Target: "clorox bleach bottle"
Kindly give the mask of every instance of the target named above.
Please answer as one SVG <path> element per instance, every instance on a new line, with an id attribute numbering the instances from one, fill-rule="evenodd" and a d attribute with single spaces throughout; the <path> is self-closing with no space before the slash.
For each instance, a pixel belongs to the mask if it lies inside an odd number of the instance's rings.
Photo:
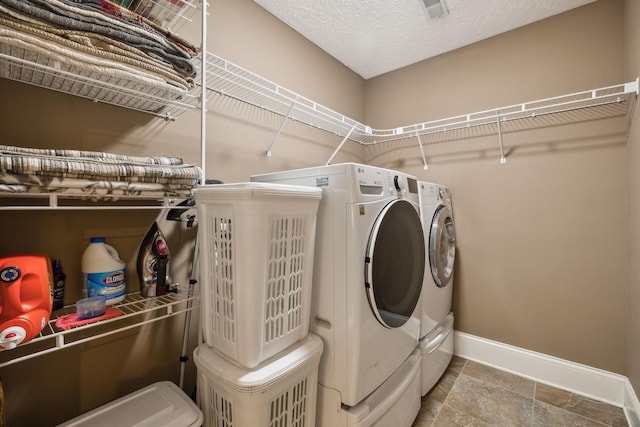
<path id="1" fill-rule="evenodd" d="M 120 259 L 116 250 L 111 246 L 105 243 L 105 237 L 91 237 L 89 246 L 84 251 L 81 262 L 81 269 L 83 281 L 83 295 L 86 297 L 105 296 L 107 305 L 111 305 L 122 301 L 125 297 L 126 288 L 125 271 L 125 263 Z"/>

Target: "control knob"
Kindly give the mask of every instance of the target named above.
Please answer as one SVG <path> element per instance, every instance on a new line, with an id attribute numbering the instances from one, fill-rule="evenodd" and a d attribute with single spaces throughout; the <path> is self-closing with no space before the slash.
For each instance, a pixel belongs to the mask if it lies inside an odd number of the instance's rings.
<path id="1" fill-rule="evenodd" d="M 402 191 L 406 189 L 406 181 L 403 177 L 396 175 L 394 177 L 394 185 L 396 190 L 398 191 Z"/>

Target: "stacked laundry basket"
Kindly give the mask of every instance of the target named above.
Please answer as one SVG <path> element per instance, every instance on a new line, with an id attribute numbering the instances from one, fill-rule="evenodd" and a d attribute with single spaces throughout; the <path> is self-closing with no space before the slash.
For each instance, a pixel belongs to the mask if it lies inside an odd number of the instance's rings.
<path id="1" fill-rule="evenodd" d="M 202 334 L 205 342 L 194 350 L 194 360 L 198 370 L 197 391 L 199 405 L 204 415 L 204 426 L 250 427 L 273 426 L 314 427 L 315 421 L 318 367 L 322 349 L 322 340 L 309 332 L 309 323 L 316 223 L 316 215 L 322 193 L 319 188 L 265 183 L 239 183 L 234 184 L 205 185 L 198 188 L 195 195 L 199 216 L 199 256 Z"/>

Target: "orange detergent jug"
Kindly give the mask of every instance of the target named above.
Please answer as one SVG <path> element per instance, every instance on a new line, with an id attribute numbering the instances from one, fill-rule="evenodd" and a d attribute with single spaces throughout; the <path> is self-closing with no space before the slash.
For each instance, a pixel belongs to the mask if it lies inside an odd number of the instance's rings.
<path id="1" fill-rule="evenodd" d="M 53 272 L 50 258 L 45 255 L 34 254 L 30 255 L 22 255 L 0 258 L 0 350 L 13 348 L 19 344 L 27 342 L 40 333 L 47 324 L 51 315 L 53 296 Z"/>

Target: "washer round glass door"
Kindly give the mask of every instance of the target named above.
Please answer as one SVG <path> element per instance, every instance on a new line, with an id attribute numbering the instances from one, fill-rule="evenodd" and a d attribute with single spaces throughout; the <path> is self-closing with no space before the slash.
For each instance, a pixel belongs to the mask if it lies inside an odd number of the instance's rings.
<path id="1" fill-rule="evenodd" d="M 425 243 L 420 219 L 413 205 L 405 200 L 395 200 L 386 205 L 377 218 L 370 235 L 365 256 L 365 285 L 370 306 L 381 324 L 388 328 L 395 328 L 404 325 L 412 315 L 421 293 L 425 264 Z"/>
<path id="2" fill-rule="evenodd" d="M 447 285 L 452 278 L 455 256 L 455 230 L 453 218 L 451 211 L 447 206 L 440 206 L 435 212 L 432 223 L 429 236 L 429 258 L 432 277 L 438 287 L 443 287 Z"/>

